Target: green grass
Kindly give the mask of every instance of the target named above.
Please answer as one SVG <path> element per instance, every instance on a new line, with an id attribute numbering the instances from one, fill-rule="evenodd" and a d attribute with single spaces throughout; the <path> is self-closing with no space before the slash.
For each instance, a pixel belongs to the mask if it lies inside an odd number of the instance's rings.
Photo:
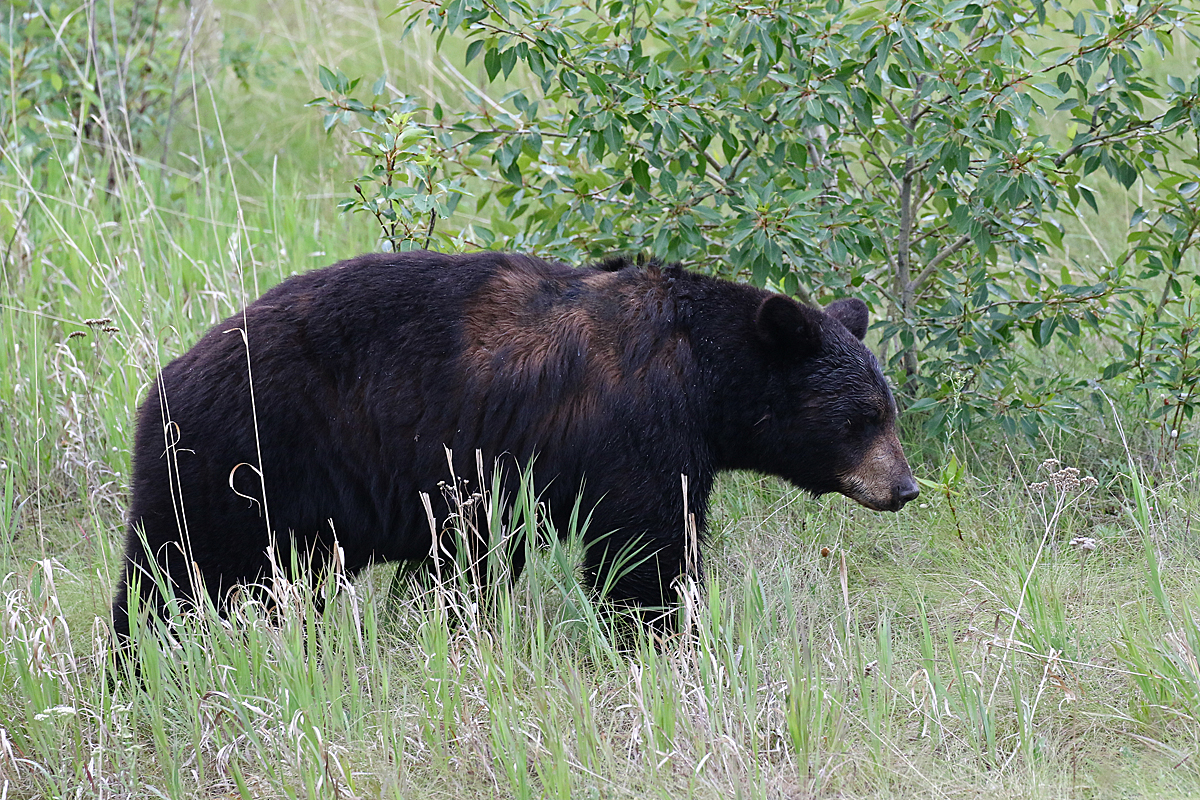
<path id="1" fill-rule="evenodd" d="M 1073 439 L 1048 439 L 1042 453 L 992 435 L 945 450 L 929 446 L 918 472 L 931 481 L 918 504 L 897 515 L 876 515 L 836 497 L 815 501 L 772 480 L 741 474 L 725 475 L 714 494 L 704 586 L 683 589 L 683 635 L 662 645 L 632 636 L 592 604 L 575 575 L 579 548 L 569 542 L 533 550 L 527 572 L 508 593 L 480 599 L 449 579 L 440 592 L 391 592 L 392 567 L 378 567 L 351 582 L 338 575 L 321 587 L 328 609 L 318 616 L 313 591 L 298 584 L 280 592 L 274 614 L 247 600 L 227 622 L 207 614 L 181 619 L 170 642 L 144 650 L 142 690 L 108 678 L 107 610 L 119 562 L 133 417 L 153 373 L 211 325 L 286 276 L 373 247 L 369 221 L 336 216 L 333 200 L 354 172 L 301 103 L 318 93 L 315 64 L 359 64 L 370 75 L 381 61 L 413 91 L 448 92 L 452 84 L 426 40 L 396 41 L 370 3 L 224 7 L 205 36 L 255 42 L 268 79 L 243 90 L 229 75 L 196 85 L 167 175 L 128 160 L 118 164 L 115 192 L 69 163 L 70 140 L 59 140 L 60 158 L 39 171 L 7 152 L 0 175 L 0 219 L 11 221 L 0 320 L 0 797 L 401 797 L 704 798 L 881 797 L 1176 797 L 1200 794 L 1200 487 L 1191 450 L 1147 476 L 1130 459 L 1144 432 L 1129 430 L 1130 448 L 1108 413 Z M 1098 480 L 1097 486 L 1069 487 L 1068 465 Z M 1093 551 L 1071 543 L 1080 536 L 1097 540 Z M 1097 238 L 1122 235 L 1096 226 Z"/>
<path id="2" fill-rule="evenodd" d="M 1114 520 L 1103 521 L 1114 495 L 1098 487 L 1079 492 L 1029 489 L 1037 467 L 1020 481 L 990 486 L 971 477 L 957 510 L 964 537 L 958 539 L 944 499 L 892 518 L 868 514 L 837 498 L 818 503 L 769 482 L 734 475 L 720 486 L 707 585 L 684 590 L 684 634 L 662 646 L 611 628 L 613 618 L 597 614 L 573 574 L 578 552 L 571 543 L 533 550 L 528 571 L 512 590 L 484 600 L 449 578 L 441 593 L 388 595 L 389 568 L 380 567 L 351 584 L 336 576 L 320 590 L 330 606 L 318 616 L 312 590 L 286 586 L 274 615 L 247 600 L 227 622 L 208 614 L 181 619 L 170 646 L 145 644 L 141 691 L 120 674 L 114 691 L 107 680 L 102 566 L 113 553 L 40 560 L 12 554 L 4 597 L 2 720 L 9 796 L 67 796 L 83 785 L 89 795 L 368 797 L 616 797 L 945 796 L 1056 797 L 1181 796 L 1199 791 L 1200 688 L 1194 662 L 1200 638 L 1194 552 L 1161 546 L 1194 514 L 1195 481 L 1139 487 Z M 1091 554 L 1068 544 L 1080 532 L 1100 540 Z"/>

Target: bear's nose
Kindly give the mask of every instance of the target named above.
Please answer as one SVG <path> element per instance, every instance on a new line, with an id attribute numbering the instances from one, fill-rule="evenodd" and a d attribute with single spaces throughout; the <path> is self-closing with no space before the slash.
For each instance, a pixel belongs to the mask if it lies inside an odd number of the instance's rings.
<path id="1" fill-rule="evenodd" d="M 897 510 L 918 497 L 920 493 L 919 486 L 913 477 L 909 476 L 901 482 L 897 489 Z"/>

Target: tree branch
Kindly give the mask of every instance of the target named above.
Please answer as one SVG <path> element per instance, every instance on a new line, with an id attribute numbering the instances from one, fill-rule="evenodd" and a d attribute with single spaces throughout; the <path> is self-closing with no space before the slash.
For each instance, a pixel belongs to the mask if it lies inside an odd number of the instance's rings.
<path id="1" fill-rule="evenodd" d="M 964 234 L 959 239 L 943 248 L 922 270 L 909 284 L 910 293 L 914 295 L 919 288 L 926 282 L 940 264 L 960 250 L 971 241 L 970 237 Z"/>
<path id="2" fill-rule="evenodd" d="M 1167 115 L 1165 113 L 1120 131 L 1116 131 L 1091 138 L 1074 145 L 1054 159 L 1055 167 L 1061 167 L 1064 162 L 1085 148 L 1096 146 L 1107 143 L 1119 143 L 1136 137 L 1143 131 L 1160 121 Z M 1158 133 L 1166 133 L 1187 123 L 1188 119 L 1184 117 L 1170 127 L 1163 129 Z"/>

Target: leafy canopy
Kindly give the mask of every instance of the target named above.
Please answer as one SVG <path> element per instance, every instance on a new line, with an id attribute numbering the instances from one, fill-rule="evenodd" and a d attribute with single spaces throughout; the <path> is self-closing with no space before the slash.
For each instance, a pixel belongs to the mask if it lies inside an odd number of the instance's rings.
<path id="1" fill-rule="evenodd" d="M 465 42 L 465 64 L 480 67 L 492 92 L 462 79 L 460 106 L 421 111 L 412 98 L 387 98 L 380 79 L 369 104 L 352 97 L 356 82 L 323 68 L 325 128 L 355 120 L 370 168 L 342 208 L 372 212 L 390 246 L 504 246 L 578 261 L 615 250 L 638 250 L 817 301 L 852 293 L 875 306 L 885 355 L 931 430 L 969 429 L 981 418 L 999 417 L 1006 428 L 1034 436 L 1044 424 L 1066 425 L 1077 402 L 1079 378 L 1039 373 L 1021 353 L 1061 340 L 1075 350 L 1088 335 L 1094 348 L 1118 343 L 1091 378 L 1132 381 L 1144 396 L 1147 414 L 1177 428 L 1196 408 L 1200 377 L 1195 351 L 1198 85 L 1194 59 L 1200 15 L 1187 4 L 1159 2 L 1075 9 L 1057 3 L 891 2 L 575 2 L 571 0 L 425 0 L 405 6 L 409 26 L 431 27 L 440 45 Z M 1144 188 L 1124 255 L 1095 265 L 1072 261 L 1064 250 L 1064 234 L 1082 214 L 1099 210 L 1097 175 L 1109 186 Z M 1178 51 L 1194 58 L 1186 76 L 1163 73 Z"/>

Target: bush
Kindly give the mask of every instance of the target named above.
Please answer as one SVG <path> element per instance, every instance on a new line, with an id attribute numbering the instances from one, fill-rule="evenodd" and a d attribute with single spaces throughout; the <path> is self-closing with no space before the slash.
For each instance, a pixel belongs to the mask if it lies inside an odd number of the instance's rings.
<path id="1" fill-rule="evenodd" d="M 765 2 L 532 3 L 521 0 L 435 0 L 413 5 L 408 23 L 467 40 L 465 62 L 480 60 L 491 85 L 516 87 L 495 99 L 469 87 L 459 110 L 435 106 L 422 118 L 409 97 L 397 100 L 410 116 L 391 115 L 380 82 L 371 105 L 350 98 L 355 83 L 330 70 L 324 80 L 326 128 L 359 118 L 378 193 L 349 199 L 343 207 L 393 215 L 401 205 L 428 222 L 383 231 L 396 247 L 424 245 L 469 188 L 485 221 L 444 229 L 441 243 L 503 244 L 573 260 L 614 250 L 636 250 L 773 286 L 808 301 L 853 293 L 873 303 L 884 351 L 914 410 L 926 410 L 929 431 L 970 430 L 980 419 L 999 418 L 1006 430 L 1034 437 L 1043 425 L 1067 425 L 1086 388 L 1119 380 L 1139 388 L 1146 416 L 1174 431 L 1195 412 L 1200 374 L 1194 352 L 1197 285 L 1196 133 L 1200 125 L 1197 76 L 1161 75 L 1163 59 L 1179 49 L 1195 54 L 1198 13 L 1183 4 L 1158 3 L 1074 12 L 1058 4 L 940 0 L 918 3 Z M 1098 174 L 1127 191 L 1140 182 L 1146 200 L 1131 218 L 1128 250 L 1096 267 L 1067 258 L 1062 237 L 1078 217 L 1097 210 Z M 1096 354 L 1101 335 L 1121 344 L 1115 360 L 1093 359 L 1089 375 L 1042 374 L 1027 355 L 1056 341 Z M 395 162 L 401 125 L 425 131 Z M 387 181 L 399 171 L 408 170 L 403 193 Z"/>
<path id="2" fill-rule="evenodd" d="M 97 156 L 111 168 L 151 148 L 150 159 L 165 158 L 171 137 L 172 113 L 182 94 L 191 91 L 183 70 L 193 31 L 175 31 L 168 23 L 162 3 L 122 0 L 76 6 L 34 0 L 8 8 L 0 17 L 0 81 L 7 91 L 0 107 L 0 146 L 11 158 L 35 169 L 47 163 L 56 151 L 63 170 L 89 165 L 89 156 Z M 13 168 L 11 163 L 0 162 L 0 175 Z M 112 190 L 115 176 L 110 172 L 108 188 Z"/>

